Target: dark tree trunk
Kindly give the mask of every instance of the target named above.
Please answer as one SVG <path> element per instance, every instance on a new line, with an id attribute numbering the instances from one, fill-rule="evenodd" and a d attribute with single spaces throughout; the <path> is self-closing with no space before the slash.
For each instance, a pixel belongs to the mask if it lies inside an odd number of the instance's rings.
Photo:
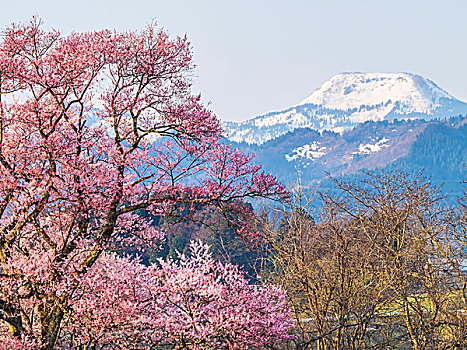
<path id="1" fill-rule="evenodd" d="M 39 308 L 39 312 L 41 320 L 41 346 L 40 350 L 53 350 L 60 330 L 60 326 L 64 315 L 62 310 L 57 306 L 50 306 L 50 309 L 47 305 L 42 304 Z"/>

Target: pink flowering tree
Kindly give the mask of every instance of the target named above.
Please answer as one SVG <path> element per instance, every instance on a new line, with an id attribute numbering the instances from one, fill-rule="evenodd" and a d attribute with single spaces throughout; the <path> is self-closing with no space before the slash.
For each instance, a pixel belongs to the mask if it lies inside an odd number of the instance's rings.
<path id="1" fill-rule="evenodd" d="M 278 339 L 284 336 L 288 322 L 280 313 L 271 322 L 283 320 L 283 326 L 270 327 L 269 318 L 257 319 L 263 310 L 274 310 L 283 304 L 281 292 L 273 288 L 250 289 L 233 266 L 217 266 L 201 247 L 194 248 L 194 257 L 175 262 L 163 262 L 161 267 L 146 268 L 137 262 L 103 253 L 118 240 L 126 239 L 134 242 L 157 243 L 164 237 L 151 222 L 151 217 L 167 215 L 189 217 L 201 206 L 215 206 L 227 217 L 246 218 L 253 213 L 242 202 L 247 198 L 260 197 L 278 199 L 286 197 L 286 191 L 276 180 L 251 163 L 251 158 L 220 143 L 221 128 L 215 116 L 200 103 L 200 97 L 191 95 L 189 75 L 193 68 L 190 46 L 186 38 L 170 39 L 166 32 L 152 25 L 140 32 L 119 33 L 108 31 L 76 33 L 63 37 L 56 31 L 44 31 L 35 18 L 29 24 L 7 27 L 0 45 L 0 302 L 0 342 L 10 348 L 54 349 L 61 344 L 80 344 L 82 350 L 96 345 L 114 348 L 153 348 L 151 343 L 188 344 L 193 348 L 238 346 L 232 344 L 246 344 L 261 333 L 263 343 L 274 342 L 270 329 L 278 330 Z M 232 223 L 240 234 L 252 234 L 241 220 Z M 192 308 L 192 302 L 199 307 L 195 314 L 188 316 L 176 313 Z M 171 328 L 160 317 L 180 322 L 179 327 Z M 171 289 L 171 278 L 180 285 Z M 238 310 L 234 305 L 232 298 L 238 299 Z M 247 293 L 254 296 L 248 305 Z M 241 317 L 251 318 L 250 324 Z"/>
<path id="2" fill-rule="evenodd" d="M 67 335 L 59 341 L 64 348 L 81 347 L 89 348 L 105 348 L 109 343 L 111 348 L 133 349 L 157 347 L 176 349 L 258 349 L 273 348 L 289 338 L 288 334 L 292 325 L 284 292 L 277 287 L 249 285 L 237 266 L 214 261 L 207 247 L 199 243 L 191 243 L 191 256 L 181 255 L 177 261 L 170 260 L 148 267 L 114 255 L 106 254 L 93 266 L 71 301 L 73 317 L 63 323 L 63 333 Z"/>

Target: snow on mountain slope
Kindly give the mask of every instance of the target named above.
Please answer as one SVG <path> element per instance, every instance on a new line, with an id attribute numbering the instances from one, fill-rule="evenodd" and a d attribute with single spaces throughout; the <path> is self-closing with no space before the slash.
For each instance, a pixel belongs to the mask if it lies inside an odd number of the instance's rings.
<path id="1" fill-rule="evenodd" d="M 226 136 L 232 141 L 253 144 L 260 144 L 299 128 L 311 128 L 319 131 L 330 130 L 340 133 L 366 121 L 373 121 L 403 119 L 427 119 L 442 118 L 460 114 L 467 114 L 467 104 L 456 99 L 451 95 L 437 86 L 434 82 L 421 76 L 409 73 L 341 73 L 322 84 L 314 93 L 295 106 L 283 111 L 269 113 L 240 123 L 228 122 L 223 123 Z"/>
<path id="2" fill-rule="evenodd" d="M 438 87 L 435 83 L 425 78 L 418 75 L 407 73 L 343 73 L 335 76 L 323 84 L 310 96 L 299 103 L 299 105 L 309 104 L 322 105 L 332 109 L 346 110 L 368 106 L 384 105 L 398 102 L 404 107 L 399 111 L 407 113 L 417 112 L 429 114 L 434 109 L 439 106 L 440 98 L 453 99 L 455 98 Z"/>
<path id="3" fill-rule="evenodd" d="M 368 155 L 379 151 L 383 148 L 389 147 L 386 143 L 390 140 L 384 137 L 383 138 L 375 143 L 360 144 L 358 147 L 358 151 L 351 153 L 353 154 Z M 371 141 L 375 141 L 373 138 Z"/>
<path id="4" fill-rule="evenodd" d="M 312 160 L 319 158 L 325 155 L 327 147 L 321 147 L 320 142 L 315 141 L 310 144 L 306 144 L 300 147 L 297 147 L 292 150 L 292 155 L 286 154 L 285 153 L 285 157 L 288 162 L 298 159 L 302 158 L 306 158 Z"/>

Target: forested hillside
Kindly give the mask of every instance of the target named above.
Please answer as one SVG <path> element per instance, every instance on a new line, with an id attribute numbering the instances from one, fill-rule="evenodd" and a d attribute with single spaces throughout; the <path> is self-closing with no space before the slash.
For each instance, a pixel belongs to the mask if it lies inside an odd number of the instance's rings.
<path id="1" fill-rule="evenodd" d="M 444 187 L 446 191 L 452 191 L 458 194 L 462 192 L 462 181 L 467 179 L 467 126 L 464 122 L 463 126 L 455 127 L 454 122 L 433 124 L 427 126 L 423 133 L 418 136 L 410 149 L 409 154 L 393 163 L 393 165 L 405 171 L 412 173 L 423 170 L 424 174 L 430 177 L 434 183 L 438 184 L 445 183 Z"/>
<path id="2" fill-rule="evenodd" d="M 234 147 L 238 147 L 244 152 L 256 154 L 255 161 L 262 164 L 264 168 L 289 185 L 295 184 L 298 177 L 305 188 L 313 189 L 319 186 L 326 188 L 330 185 L 326 179 L 328 174 L 338 178 L 358 178 L 361 170 L 396 168 L 411 174 L 422 173 L 436 184 L 445 183 L 443 190 L 458 197 L 464 191 L 461 182 L 467 178 L 467 149 L 466 116 L 459 116 L 447 119 L 427 121 L 419 120 L 372 121 L 363 123 L 341 134 L 328 131 L 319 132 L 312 129 L 298 129 L 261 145 L 238 144 L 231 142 Z"/>

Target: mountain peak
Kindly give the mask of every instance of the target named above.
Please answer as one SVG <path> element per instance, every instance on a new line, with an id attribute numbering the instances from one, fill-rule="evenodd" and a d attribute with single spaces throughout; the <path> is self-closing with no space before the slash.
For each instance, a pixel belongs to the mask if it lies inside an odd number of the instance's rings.
<path id="1" fill-rule="evenodd" d="M 301 101 L 298 105 L 310 104 L 319 105 L 330 109 L 347 110 L 364 106 L 369 106 L 384 105 L 393 102 L 397 102 L 404 107 L 404 113 L 429 113 L 438 106 L 440 98 L 455 99 L 455 98 L 437 86 L 434 82 L 419 75 L 408 73 L 371 73 L 348 72 L 338 74 L 322 84 L 312 95 Z"/>
<path id="2" fill-rule="evenodd" d="M 311 128 L 319 131 L 328 130 L 340 133 L 367 121 L 376 121 L 400 119 L 426 119 L 443 118 L 467 113 L 467 103 L 458 100 L 436 85 L 433 81 L 412 73 L 367 73 L 352 72 L 338 74 L 325 82 L 308 97 L 296 105 L 282 111 L 268 113 L 240 123 L 230 122 L 223 123 L 227 138 L 233 141 L 260 144 L 276 138 L 298 128 Z"/>

